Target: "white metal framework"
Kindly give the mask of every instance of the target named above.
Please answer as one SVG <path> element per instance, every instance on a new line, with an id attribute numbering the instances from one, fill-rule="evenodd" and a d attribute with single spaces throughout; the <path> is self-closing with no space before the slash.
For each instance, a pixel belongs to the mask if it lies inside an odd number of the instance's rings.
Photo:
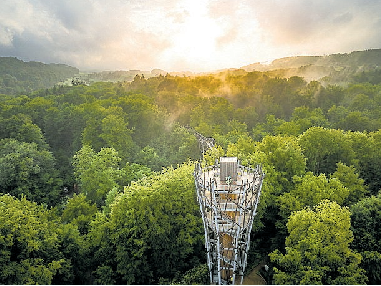
<path id="1" fill-rule="evenodd" d="M 264 175 L 259 164 L 255 169 L 243 166 L 239 164 L 237 157 L 221 157 L 219 162 L 212 166 L 201 168 L 200 164 L 196 165 L 194 176 L 195 176 L 196 191 L 205 230 L 205 243 L 211 283 L 220 285 L 235 284 L 241 284 L 247 261 L 247 255 L 250 244 L 250 234 L 259 201 Z"/>

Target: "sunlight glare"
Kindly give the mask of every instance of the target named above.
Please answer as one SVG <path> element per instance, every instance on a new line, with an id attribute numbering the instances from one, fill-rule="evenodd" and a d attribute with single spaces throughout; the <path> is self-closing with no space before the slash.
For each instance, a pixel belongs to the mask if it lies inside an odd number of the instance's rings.
<path id="1" fill-rule="evenodd" d="M 173 35 L 173 40 L 174 46 L 168 53 L 168 57 L 171 54 L 181 55 L 184 62 L 194 62 L 198 67 L 201 62 L 208 62 L 216 55 L 216 40 L 222 33 L 221 29 L 214 20 L 208 17 L 207 12 L 206 2 L 201 0 L 196 1 L 186 1 L 183 6 L 187 14 L 186 20 L 185 20 L 177 34 Z"/>

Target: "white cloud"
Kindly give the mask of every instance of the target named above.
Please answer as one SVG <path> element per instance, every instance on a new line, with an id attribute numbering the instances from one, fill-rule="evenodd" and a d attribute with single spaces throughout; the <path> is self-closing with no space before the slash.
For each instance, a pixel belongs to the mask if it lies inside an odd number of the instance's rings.
<path id="1" fill-rule="evenodd" d="M 13 33 L 8 29 L 10 28 L 0 27 L 0 45 L 2 45 L 8 47 L 12 46 L 13 38 Z"/>

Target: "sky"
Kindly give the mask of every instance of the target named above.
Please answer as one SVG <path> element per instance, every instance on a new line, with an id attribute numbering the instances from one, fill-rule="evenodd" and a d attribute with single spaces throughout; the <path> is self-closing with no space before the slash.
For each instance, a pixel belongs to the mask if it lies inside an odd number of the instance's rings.
<path id="1" fill-rule="evenodd" d="M 136 69 L 147 71 L 157 68 L 167 71 L 181 71 L 204 72 L 228 68 L 236 68 L 258 62 L 269 62 L 280 57 L 303 55 L 324 55 L 336 53 L 346 53 L 357 50 L 381 48 L 381 0 L 0 0 L 0 56 L 11 56 L 27 61 L 40 61 L 46 63 L 62 63 L 74 66 L 84 71 L 91 70 L 131 70 Z"/>

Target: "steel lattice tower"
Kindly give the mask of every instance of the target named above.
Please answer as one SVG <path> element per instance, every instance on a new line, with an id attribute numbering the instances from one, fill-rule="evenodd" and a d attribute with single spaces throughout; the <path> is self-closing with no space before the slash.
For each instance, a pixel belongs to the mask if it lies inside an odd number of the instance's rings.
<path id="1" fill-rule="evenodd" d="M 209 269 L 211 283 L 220 285 L 233 284 L 242 284 L 243 276 L 247 262 L 247 255 L 250 243 L 250 235 L 254 218 L 259 201 L 264 175 L 259 164 L 255 169 L 243 166 L 239 164 L 237 157 L 221 157 L 219 162 L 212 166 L 201 168 L 200 164 L 197 164 L 194 172 L 197 196 L 203 221 L 205 233 L 205 244 L 207 252 L 207 261 Z"/>

